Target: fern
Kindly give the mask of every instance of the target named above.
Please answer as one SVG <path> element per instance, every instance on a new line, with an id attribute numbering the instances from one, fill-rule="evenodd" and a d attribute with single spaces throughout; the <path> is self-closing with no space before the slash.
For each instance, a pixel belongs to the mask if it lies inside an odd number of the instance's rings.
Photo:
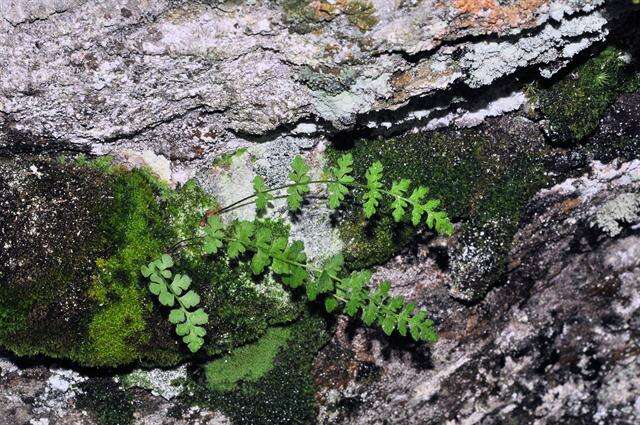
<path id="1" fill-rule="evenodd" d="M 303 195 L 309 192 L 310 190 L 309 184 L 311 180 L 308 174 L 309 168 L 300 156 L 294 158 L 291 164 L 292 170 L 288 177 L 295 183 L 288 187 L 287 190 L 288 195 L 287 200 L 290 211 L 295 212 L 300 210 L 303 199 Z"/>
<path id="2" fill-rule="evenodd" d="M 169 255 L 165 254 L 158 259 L 141 268 L 142 275 L 150 279 L 149 290 L 158 297 L 160 304 L 167 307 L 173 307 L 169 315 L 169 321 L 176 326 L 176 332 L 192 352 L 198 351 L 203 344 L 206 331 L 201 325 L 208 323 L 208 315 L 200 308 L 192 311 L 200 302 L 200 296 L 194 291 L 189 289 L 192 280 L 185 274 L 173 274 L 170 269 L 174 264 L 172 259 Z M 173 276 L 173 280 L 169 283 L 168 279 Z"/>
<path id="3" fill-rule="evenodd" d="M 262 177 L 258 176 L 253 179 L 254 194 L 209 214 L 201 239 L 203 252 L 212 255 L 224 255 L 228 258 L 248 262 L 254 275 L 270 273 L 290 288 L 304 288 L 309 301 L 321 300 L 327 312 L 342 311 L 352 317 L 358 316 L 367 326 L 378 325 L 388 336 L 396 331 L 403 336 L 410 335 L 415 341 L 437 341 L 434 323 L 427 318 L 427 313 L 400 297 L 390 297 L 390 282 L 382 282 L 375 290 L 371 288 L 372 271 L 366 270 L 346 273 L 343 256 L 337 254 L 320 266 L 309 264 L 302 241 L 290 242 L 288 235 L 275 237 L 264 221 L 236 221 L 228 225 L 223 224 L 219 216 L 239 206 L 254 202 L 257 213 L 265 213 L 272 200 L 286 197 L 288 208 L 291 212 L 301 211 L 305 195 L 311 191 L 311 185 L 325 186 L 328 194 L 328 206 L 333 209 L 338 208 L 356 187 L 364 192 L 361 200 L 364 216 L 369 219 L 380 212 L 385 199 L 389 201 L 392 216 L 397 223 L 407 219 L 415 226 L 423 224 L 440 234 L 451 235 L 453 227 L 446 213 L 439 209 L 440 201 L 427 198 L 428 188 L 421 186 L 411 187 L 411 182 L 405 178 L 395 182 L 387 190 L 383 183 L 383 164 L 374 162 L 366 171 L 364 183 L 357 181 L 351 174 L 353 170 L 353 158 L 349 153 L 339 158 L 336 166 L 326 169 L 323 179 L 313 181 L 309 175 L 309 167 L 301 157 L 294 158 L 289 176 L 291 183 L 278 188 L 269 188 Z M 187 275 L 176 275 L 170 284 L 166 279 L 173 277 L 170 269 L 174 263 L 167 254 L 142 268 L 143 275 L 150 279 L 149 288 L 163 306 L 172 307 L 169 319 L 191 351 L 196 352 L 202 345 L 208 318 L 202 309 L 191 311 L 201 301 L 195 291 L 188 291 L 191 282 Z M 278 191 L 286 191 L 286 196 L 273 196 Z"/>
<path id="4" fill-rule="evenodd" d="M 382 189 L 382 178 L 383 166 L 381 162 L 377 161 L 368 169 L 365 176 L 367 182 L 366 185 L 367 192 L 363 196 L 364 203 L 363 205 L 365 216 L 370 219 L 375 213 L 382 196 L 381 187 Z"/>

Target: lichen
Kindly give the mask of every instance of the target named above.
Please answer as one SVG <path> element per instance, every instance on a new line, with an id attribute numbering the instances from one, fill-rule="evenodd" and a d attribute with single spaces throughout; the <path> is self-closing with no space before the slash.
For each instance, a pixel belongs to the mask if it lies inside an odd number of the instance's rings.
<path id="1" fill-rule="evenodd" d="M 368 1 L 357 0 L 347 1 L 344 11 L 348 18 L 349 22 L 363 31 L 367 31 L 377 24 L 378 20 L 375 14 L 375 7 Z"/>
<path id="2" fill-rule="evenodd" d="M 597 211 L 591 222 L 592 227 L 597 227 L 613 238 L 622 232 L 622 228 L 621 223 L 630 224 L 637 223 L 640 219 L 640 194 L 632 193 L 625 193 L 619 195 L 606 203 Z"/>
<path id="3" fill-rule="evenodd" d="M 362 31 L 368 31 L 379 21 L 375 14 L 375 8 L 371 2 L 366 0 L 348 0 L 326 1 L 294 0 L 284 0 L 282 3 L 285 19 L 296 31 L 303 33 L 307 33 L 319 27 L 322 22 L 327 22 L 331 21 L 341 14 L 346 15 L 348 22 Z"/>
<path id="4" fill-rule="evenodd" d="M 119 380 L 124 389 L 137 388 L 142 388 L 151 391 L 154 395 L 163 397 L 167 400 L 173 399 L 182 393 L 187 379 L 187 365 L 185 364 L 176 369 L 137 369 L 125 375 L 120 376 Z"/>

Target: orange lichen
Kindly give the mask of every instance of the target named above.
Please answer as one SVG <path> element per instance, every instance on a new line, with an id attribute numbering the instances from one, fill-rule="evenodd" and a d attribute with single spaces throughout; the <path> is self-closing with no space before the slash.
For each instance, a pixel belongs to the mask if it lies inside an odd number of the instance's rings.
<path id="1" fill-rule="evenodd" d="M 461 23 L 463 27 L 477 27 L 492 30 L 499 30 L 505 27 L 519 27 L 528 26 L 534 24 L 536 20 L 536 16 L 544 5 L 548 4 L 548 0 L 520 0 L 508 5 L 502 5 L 496 0 L 454 0 L 454 6 L 463 16 Z"/>

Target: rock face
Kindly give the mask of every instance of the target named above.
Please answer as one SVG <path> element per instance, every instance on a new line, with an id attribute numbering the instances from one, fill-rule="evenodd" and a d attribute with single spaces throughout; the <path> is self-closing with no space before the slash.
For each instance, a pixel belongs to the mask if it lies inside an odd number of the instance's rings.
<path id="1" fill-rule="evenodd" d="M 13 354 L 0 351 L 0 425 L 19 423 L 268 423 L 370 423 L 426 424 L 571 423 L 624 424 L 640 422 L 640 361 L 637 348 L 640 311 L 640 161 L 640 81 L 637 18 L 630 0 L 154 0 L 0 0 L 0 346 Z M 210 318 L 202 357 L 188 355 L 139 275 L 139 266 L 197 229 L 206 210 L 250 194 L 255 174 L 274 187 L 286 183 L 292 156 L 303 155 L 316 175 L 346 150 L 355 157 L 354 174 L 362 179 L 371 162 L 383 161 L 387 183 L 404 177 L 428 186 L 456 222 L 456 237 L 444 239 L 389 221 L 369 222 L 351 205 L 332 215 L 320 193 L 294 218 L 278 200 L 268 217 L 289 220 L 291 237 L 303 239 L 313 262 L 342 250 L 353 269 L 376 266 L 375 282 L 390 279 L 393 291 L 426 308 L 438 326 L 440 341 L 432 346 L 419 345 L 339 317 L 335 329 L 298 297 L 267 277 L 255 280 L 246 264 L 238 271 L 222 258 L 208 263 L 188 247 L 176 264 L 191 272 Z M 273 327 L 286 327 L 294 336 L 271 347 L 278 354 L 254 381 L 221 366 L 217 376 L 207 376 L 206 359 L 220 366 L 235 352 L 236 359 Z M 110 154 L 127 169 L 102 159 L 71 158 L 74 151 Z M 238 217 L 254 218 L 253 208 L 235 210 Z M 585 59 L 580 67 L 564 69 L 575 56 Z M 575 179 L 575 172 L 591 162 L 589 174 Z M 130 371 L 126 366 L 175 368 Z M 38 356 L 38 365 L 14 356 Z M 594 50 L 611 32 L 606 48 Z M 52 158 L 58 151 L 68 155 L 65 161 Z M 74 365 L 101 368 L 98 373 Z"/>
<path id="2" fill-rule="evenodd" d="M 435 304 L 429 307 L 442 315 L 441 339 L 429 356 L 421 358 L 384 343 L 375 337 L 359 332 L 353 339 L 343 330 L 319 359 L 335 365 L 341 353 L 354 353 L 343 366 L 344 377 L 323 391 L 326 403 L 323 413 L 324 423 L 380 423 L 379 418 L 387 416 L 389 423 L 467 423 L 571 423 L 620 424 L 637 423 L 640 418 L 640 359 L 637 351 L 640 310 L 640 241 L 638 216 L 623 225 L 617 237 L 598 227 L 598 217 L 606 213 L 610 204 L 640 193 L 640 160 L 626 163 L 595 164 L 590 174 L 541 191 L 528 206 L 510 255 L 509 277 L 505 285 L 491 292 L 483 302 L 470 310 Z M 419 266 L 396 265 L 388 272 L 400 277 L 410 269 L 409 278 L 427 284 L 422 290 L 438 300 L 438 279 L 422 279 L 433 272 L 434 264 L 424 257 Z"/>
<path id="3" fill-rule="evenodd" d="M 144 145 L 173 159 L 194 159 L 210 151 L 229 150 L 227 145 L 294 135 L 304 136 L 356 127 L 386 128 L 390 122 L 406 122 L 421 126 L 436 125 L 454 102 L 461 111 L 482 109 L 493 98 L 509 93 L 510 79 L 521 70 L 536 68 L 544 75 L 551 75 L 573 57 L 607 35 L 609 20 L 619 12 L 618 2 L 599 0 L 422 1 L 402 2 L 351 0 L 327 1 L 282 0 L 278 1 L 156 1 L 152 2 L 53 0 L 37 2 L 21 0 L 0 3 L 0 124 L 50 140 L 102 145 L 100 153 L 116 145 Z M 487 99 L 466 106 L 453 94 L 454 89 L 482 90 Z M 507 102 L 490 104 L 492 109 L 513 109 L 523 102 L 517 97 Z M 500 78 L 502 93 L 485 89 Z"/>

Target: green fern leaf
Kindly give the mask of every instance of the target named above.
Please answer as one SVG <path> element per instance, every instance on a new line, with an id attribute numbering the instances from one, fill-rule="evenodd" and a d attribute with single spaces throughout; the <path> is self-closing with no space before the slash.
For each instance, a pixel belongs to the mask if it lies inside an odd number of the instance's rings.
<path id="1" fill-rule="evenodd" d="M 309 183 L 311 180 L 308 174 L 309 168 L 308 166 L 300 156 L 296 156 L 291 163 L 292 170 L 289 177 L 293 183 L 293 185 L 287 188 L 287 199 L 289 210 L 293 212 L 300 210 L 303 200 L 303 195 L 310 191 Z"/>
<path id="2" fill-rule="evenodd" d="M 408 204 L 404 197 L 409 187 L 410 183 L 409 179 L 403 179 L 393 183 L 390 192 L 395 197 L 391 205 L 393 218 L 397 222 L 401 221 L 405 214 L 405 210 Z"/>
<path id="3" fill-rule="evenodd" d="M 251 238 L 254 231 L 254 223 L 247 221 L 239 221 L 234 224 L 233 229 L 234 232 L 233 239 L 229 241 L 227 248 L 227 254 L 230 259 L 234 259 L 246 252 L 248 246 L 251 242 Z"/>
<path id="4" fill-rule="evenodd" d="M 200 297 L 197 293 L 192 290 L 191 290 L 179 298 L 181 303 L 185 308 L 189 308 L 197 306 L 200 302 Z"/>
<path id="5" fill-rule="evenodd" d="M 332 167 L 329 171 L 329 178 L 335 181 L 328 184 L 329 200 L 329 205 L 331 209 L 337 209 L 345 198 L 345 197 L 349 192 L 348 185 L 353 183 L 356 180 L 350 175 L 353 170 L 353 158 L 351 154 L 344 154 L 337 160 L 338 167 Z"/>
<path id="6" fill-rule="evenodd" d="M 159 302 L 163 305 L 168 307 L 172 307 L 174 305 L 175 301 L 175 296 L 171 293 L 165 290 L 160 292 L 159 297 Z"/>
<path id="7" fill-rule="evenodd" d="M 167 254 L 163 254 L 161 257 L 154 262 L 156 267 L 161 271 L 169 268 L 173 266 L 173 261 L 171 257 Z"/>
<path id="8" fill-rule="evenodd" d="M 378 306 L 376 306 L 373 302 L 369 304 L 363 309 L 362 318 L 362 319 L 365 324 L 365 325 L 370 326 L 375 322 L 378 316 Z"/>
<path id="9" fill-rule="evenodd" d="M 388 315 L 383 318 L 383 319 L 381 323 L 381 327 L 384 332 L 387 336 L 392 334 L 394 329 L 395 329 L 396 323 L 395 317 L 392 315 Z"/>
<path id="10" fill-rule="evenodd" d="M 224 238 L 224 231 L 223 233 L 224 226 L 219 217 L 215 216 L 210 216 L 207 221 L 207 225 L 204 230 L 205 234 L 203 248 L 206 254 L 215 254 L 223 245 L 222 239 Z"/>
<path id="11" fill-rule="evenodd" d="M 271 262 L 271 258 L 267 252 L 262 249 L 258 249 L 253 256 L 250 265 L 252 270 L 255 275 L 260 275 Z"/>
<path id="12" fill-rule="evenodd" d="M 284 237 L 279 237 L 274 240 L 271 245 L 269 254 L 272 258 L 271 268 L 274 273 L 281 275 L 290 273 L 291 269 L 290 264 L 285 254 L 285 250 L 287 249 L 288 238 Z"/>
<path id="13" fill-rule="evenodd" d="M 203 325 L 207 323 L 208 323 L 208 316 L 201 308 L 194 311 L 194 312 L 190 314 L 189 319 L 193 324 L 198 325 Z"/>
<path id="14" fill-rule="evenodd" d="M 171 285 L 171 289 L 175 295 L 180 295 L 184 291 L 188 289 L 191 283 L 191 279 L 186 275 L 176 274 Z"/>
<path id="15" fill-rule="evenodd" d="M 412 204 L 411 222 L 415 226 L 419 225 L 423 215 L 426 211 L 425 207 L 421 204 L 424 197 L 428 194 L 428 189 L 422 186 L 417 186 L 413 191 L 409 199 Z"/>
<path id="16" fill-rule="evenodd" d="M 258 213 L 266 211 L 270 201 L 273 200 L 273 195 L 268 191 L 269 189 L 266 185 L 263 178 L 260 176 L 255 176 L 253 180 L 253 188 L 256 194 L 255 206 Z"/>
<path id="17" fill-rule="evenodd" d="M 287 285 L 292 288 L 297 288 L 305 284 L 306 280 L 309 278 L 309 274 L 306 269 L 302 267 L 294 266 L 288 275 L 282 277 L 283 282 Z"/>
<path id="18" fill-rule="evenodd" d="M 397 323 L 397 328 L 399 333 L 403 336 L 407 336 L 407 327 L 410 317 L 412 313 L 415 309 L 415 304 L 410 303 L 410 304 L 405 305 L 402 311 L 398 316 Z"/>
<path id="19" fill-rule="evenodd" d="M 338 305 L 338 301 L 333 297 L 327 297 L 324 302 L 326 311 L 329 313 L 331 313 L 337 309 Z"/>
<path id="20" fill-rule="evenodd" d="M 381 162 L 375 161 L 368 169 L 365 174 L 367 182 L 366 186 L 368 191 L 364 194 L 363 198 L 364 202 L 363 207 L 366 218 L 372 217 L 375 213 L 379 204 L 379 202 L 382 198 L 382 194 L 380 190 L 382 187 L 382 178 L 383 166 Z"/>
<path id="21" fill-rule="evenodd" d="M 162 291 L 163 293 L 163 284 L 156 282 L 150 282 L 149 287 L 150 292 L 155 295 L 158 296 Z"/>
<path id="22" fill-rule="evenodd" d="M 169 319 L 170 323 L 174 324 L 175 325 L 184 322 L 186 319 L 185 311 L 183 309 L 179 308 L 178 309 L 174 309 L 170 311 Z"/>

